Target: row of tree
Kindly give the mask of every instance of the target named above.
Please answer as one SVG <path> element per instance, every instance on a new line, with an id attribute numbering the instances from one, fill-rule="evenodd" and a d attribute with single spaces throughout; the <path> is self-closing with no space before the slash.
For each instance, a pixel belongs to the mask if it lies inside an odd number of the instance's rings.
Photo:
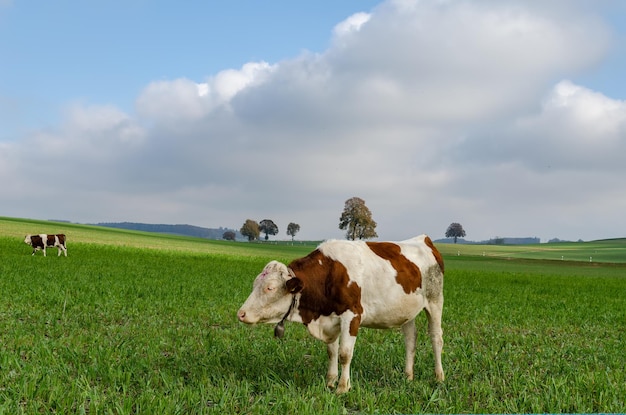
<path id="1" fill-rule="evenodd" d="M 360 239 L 368 239 L 378 236 L 375 230 L 377 224 L 372 218 L 371 211 L 367 207 L 364 200 L 357 197 L 353 197 L 345 202 L 344 210 L 340 218 L 339 229 L 346 230 L 346 238 L 351 240 Z M 251 219 L 246 219 L 239 232 L 250 241 L 259 239 L 261 232 L 265 234 L 264 240 L 268 241 L 270 235 L 277 235 L 279 231 L 278 227 L 272 219 L 264 219 L 259 222 Z M 300 231 L 300 225 L 296 223 L 292 222 L 288 224 L 286 233 L 294 239 L 296 234 Z M 230 240 L 235 240 L 236 236 L 233 231 L 228 231 L 223 234 L 223 239 Z"/>
<path id="2" fill-rule="evenodd" d="M 345 202 L 344 209 L 340 217 L 339 224 L 339 230 L 346 230 L 346 238 L 349 240 L 360 240 L 373 238 L 377 237 L 376 229 L 377 223 L 373 220 L 371 211 L 366 205 L 364 200 L 358 197 L 352 197 Z M 263 238 L 267 241 L 270 235 L 275 235 L 279 233 L 278 227 L 271 219 L 265 219 L 257 223 L 257 222 L 251 219 L 247 219 L 240 230 L 241 234 L 250 241 L 257 240 L 262 232 L 266 236 Z M 465 237 L 465 232 L 459 223 L 452 223 L 446 232 L 446 237 L 454 237 L 455 244 L 458 237 Z M 296 234 L 300 231 L 300 225 L 292 222 L 288 225 L 286 233 L 294 239 Z M 229 231 L 224 234 L 224 239 L 234 240 L 235 236 L 234 232 Z"/>
<path id="3" fill-rule="evenodd" d="M 251 219 L 247 219 L 240 230 L 240 233 L 250 241 L 259 239 L 260 233 L 265 233 L 265 240 L 269 240 L 269 235 L 275 235 L 279 233 L 278 227 L 271 219 L 265 219 L 259 222 L 257 222 Z M 295 236 L 300 230 L 300 225 L 292 222 L 287 225 L 287 235 L 291 236 L 293 241 Z M 228 235 L 224 234 L 224 239 L 231 240 L 235 240 L 235 234 Z"/>

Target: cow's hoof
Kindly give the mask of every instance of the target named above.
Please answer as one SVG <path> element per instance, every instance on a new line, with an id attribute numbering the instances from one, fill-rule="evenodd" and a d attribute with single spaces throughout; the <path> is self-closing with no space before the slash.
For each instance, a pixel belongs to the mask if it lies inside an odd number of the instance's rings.
<path id="1" fill-rule="evenodd" d="M 445 376 L 443 371 L 436 371 L 436 374 L 435 372 L 437 382 L 443 382 L 445 380 Z"/>
<path id="2" fill-rule="evenodd" d="M 338 375 L 330 375 L 326 377 L 326 386 L 330 389 L 335 389 L 337 382 Z"/>
<path id="3" fill-rule="evenodd" d="M 339 395 L 342 394 L 346 393 L 350 390 L 351 386 L 349 381 L 345 383 L 344 383 L 340 381 L 340 382 L 335 392 Z"/>

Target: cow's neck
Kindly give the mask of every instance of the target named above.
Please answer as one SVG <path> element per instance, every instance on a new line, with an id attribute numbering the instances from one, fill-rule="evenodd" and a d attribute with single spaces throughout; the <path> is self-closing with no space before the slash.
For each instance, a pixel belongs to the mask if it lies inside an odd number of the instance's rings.
<path id="1" fill-rule="evenodd" d="M 292 300 L 289 307 L 287 311 L 283 317 L 280 321 L 275 327 L 274 333 L 275 337 L 281 338 L 284 334 L 284 324 L 285 320 L 292 320 L 290 317 L 294 309 L 296 309 L 297 294 L 292 294 Z"/>
<path id="2" fill-rule="evenodd" d="M 302 319 L 300 315 L 299 308 L 300 303 L 301 293 L 298 293 L 293 295 L 292 304 L 291 309 L 286 318 L 287 321 L 296 322 L 302 323 Z"/>

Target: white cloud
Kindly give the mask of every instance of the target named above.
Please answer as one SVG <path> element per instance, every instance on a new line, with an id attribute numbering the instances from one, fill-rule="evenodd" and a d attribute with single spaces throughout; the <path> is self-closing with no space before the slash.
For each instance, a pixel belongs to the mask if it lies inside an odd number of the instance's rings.
<path id="1" fill-rule="evenodd" d="M 66 109 L 64 125 L 57 131 L 43 131 L 31 137 L 32 143 L 47 159 L 58 157 L 67 162 L 72 162 L 73 153 L 80 154 L 82 158 L 97 159 L 108 161 L 113 157 L 126 152 L 142 144 L 145 137 L 145 132 L 132 118 L 115 107 L 109 106 L 87 106 L 79 104 L 75 104 Z"/>
<path id="2" fill-rule="evenodd" d="M 355 91 L 368 94 L 372 99 L 359 95 L 358 102 L 377 103 L 379 97 L 384 101 L 370 110 L 377 112 L 382 108 L 388 108 L 389 112 L 396 113 L 398 108 L 412 108 L 407 117 L 429 121 L 446 122 L 488 120 L 533 104 L 535 97 L 563 71 L 572 74 L 588 67 L 599 59 L 608 46 L 608 33 L 593 20 L 585 21 L 583 16 L 567 15 L 566 19 L 561 20 L 541 9 L 527 9 L 512 3 L 480 2 L 430 2 L 396 2 L 383 4 L 351 41 L 329 51 L 328 55 L 340 81 L 354 83 Z M 401 102 L 395 94 L 379 96 L 368 92 L 389 91 L 404 91 Z"/>
<path id="3" fill-rule="evenodd" d="M 214 77 L 210 79 L 208 83 L 204 84 L 208 86 L 208 91 L 214 91 L 216 101 L 221 102 L 225 102 L 230 100 L 240 91 L 249 86 L 263 81 L 272 71 L 275 67 L 265 62 L 246 63 L 240 70 L 224 70 L 220 72 Z"/>
<path id="4" fill-rule="evenodd" d="M 363 24 L 370 20 L 371 14 L 363 12 L 359 12 L 352 15 L 346 19 L 335 26 L 334 31 L 334 36 L 339 37 L 345 36 L 351 33 L 358 32 Z"/>
<path id="5" fill-rule="evenodd" d="M 171 122 L 180 122 L 197 120 L 210 115 L 211 111 L 227 105 L 237 93 L 246 88 L 261 82 L 274 70 L 273 66 L 265 62 L 247 63 L 239 70 L 228 69 L 220 72 L 203 83 L 196 83 L 187 79 L 179 79 L 172 81 L 160 81 L 154 82 L 147 86 L 137 100 L 136 105 L 138 113 L 147 119 Z"/>
<path id="6" fill-rule="evenodd" d="M 614 100 L 602 94 L 564 80 L 557 84 L 544 104 L 544 117 L 549 118 L 548 122 L 557 121 L 561 123 L 561 127 L 571 129 L 571 133 L 575 133 L 585 139 L 597 141 L 616 141 L 626 137 L 626 102 L 621 100 Z"/>
<path id="7" fill-rule="evenodd" d="M 510 162 L 519 163 L 533 170 L 546 171 L 550 170 L 585 171 L 595 170 L 606 171 L 619 171 L 625 168 L 621 155 L 626 152 L 626 102 L 619 100 L 615 100 L 566 80 L 557 83 L 544 100 L 539 113 L 530 115 L 525 115 L 501 128 L 480 129 L 459 146 L 456 153 L 459 160 L 471 163 L 497 163 Z"/>
<path id="8" fill-rule="evenodd" d="M 154 121 L 168 120 L 179 121 L 198 119 L 205 115 L 211 108 L 211 103 L 205 98 L 206 94 L 206 87 L 187 79 L 179 79 L 172 81 L 157 81 L 149 84 L 138 98 L 136 104 L 138 113 L 145 118 Z"/>

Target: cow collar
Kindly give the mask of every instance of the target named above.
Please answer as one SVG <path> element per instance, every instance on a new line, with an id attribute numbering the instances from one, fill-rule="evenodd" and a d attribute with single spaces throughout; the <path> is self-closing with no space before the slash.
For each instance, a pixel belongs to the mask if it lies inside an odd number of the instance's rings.
<path id="1" fill-rule="evenodd" d="M 292 300 L 290 305 L 287 311 L 280 321 L 275 327 L 274 332 L 274 336 L 281 339 L 284 335 L 284 324 L 285 320 L 289 317 L 293 310 L 296 304 L 297 299 L 297 295 L 295 292 L 292 296 Z M 288 268 L 289 273 L 292 278 L 294 278 L 295 274 L 291 268 Z"/>

